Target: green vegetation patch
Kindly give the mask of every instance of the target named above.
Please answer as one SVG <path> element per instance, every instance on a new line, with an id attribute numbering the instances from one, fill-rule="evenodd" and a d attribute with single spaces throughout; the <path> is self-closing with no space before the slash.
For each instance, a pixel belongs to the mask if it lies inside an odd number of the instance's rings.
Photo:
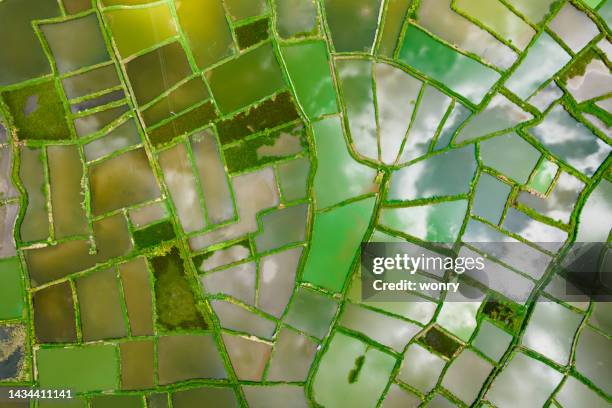
<path id="1" fill-rule="evenodd" d="M 436 326 L 432 326 L 425 335 L 418 339 L 420 343 L 449 358 L 452 358 L 460 347 L 460 343 L 446 334 Z"/>
<path id="2" fill-rule="evenodd" d="M 142 249 L 152 247 L 162 242 L 171 240 L 176 237 L 172 223 L 168 220 L 160 222 L 146 227 L 145 228 L 134 231 L 133 236 L 136 247 Z"/>
<path id="3" fill-rule="evenodd" d="M 53 80 L 10 91 L 3 92 L 2 96 L 12 115 L 18 138 L 22 140 L 28 139 L 45 140 L 63 140 L 71 138 L 69 128 L 65 117 L 66 113 L 60 96 Z"/>
<path id="4" fill-rule="evenodd" d="M 156 147 L 170 142 L 175 138 L 195 129 L 199 128 L 211 122 L 217 117 L 212 102 L 207 102 L 191 110 L 178 116 L 172 120 L 148 132 L 151 141 Z"/>
<path id="5" fill-rule="evenodd" d="M 172 248 L 169 253 L 151 259 L 155 277 L 155 290 L 157 314 L 158 322 L 160 326 L 168 330 L 187 329 L 205 329 L 207 325 L 196 305 L 194 294 L 187 280 L 185 273 L 185 269 L 184 262 L 176 248 Z"/>
<path id="6" fill-rule="evenodd" d="M 363 367 L 365 360 L 365 356 L 363 355 L 356 358 L 355 363 L 355 367 L 349 372 L 348 376 L 348 380 L 349 384 L 352 384 L 356 382 L 358 378 L 360 372 Z"/>
<path id="7" fill-rule="evenodd" d="M 596 51 L 592 49 L 590 49 L 581 56 L 573 61 L 568 69 L 564 73 L 561 78 L 565 83 L 569 79 L 578 76 L 582 76 L 586 73 L 586 68 L 590 63 L 593 59 L 600 58 Z"/>
<path id="8" fill-rule="evenodd" d="M 264 18 L 235 28 L 235 32 L 238 44 L 241 49 L 244 49 L 263 41 L 267 39 L 269 35 L 269 18 Z"/>
<path id="9" fill-rule="evenodd" d="M 257 106 L 240 113 L 229 119 L 220 122 L 217 126 L 220 140 L 222 144 L 227 144 L 242 139 L 251 134 L 268 129 L 274 128 L 285 123 L 298 119 L 299 117 L 296 107 L 289 92 L 283 92 L 268 99 Z"/>
<path id="10" fill-rule="evenodd" d="M 230 173 L 237 172 L 248 168 L 260 166 L 267 163 L 274 162 L 298 153 L 306 146 L 305 129 L 301 123 L 297 125 L 292 125 L 244 142 L 239 145 L 230 147 L 224 150 L 225 157 L 227 166 Z"/>
<path id="11" fill-rule="evenodd" d="M 501 300 L 487 300 L 483 309 L 483 313 L 492 319 L 500 323 L 511 332 L 517 334 L 520 328 L 524 317 L 524 311 L 520 306 L 509 301 Z"/>

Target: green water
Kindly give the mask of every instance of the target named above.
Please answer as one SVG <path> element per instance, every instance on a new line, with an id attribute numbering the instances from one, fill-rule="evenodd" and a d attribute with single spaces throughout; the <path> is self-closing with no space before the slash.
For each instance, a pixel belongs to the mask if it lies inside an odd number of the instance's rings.
<path id="1" fill-rule="evenodd" d="M 153 46 L 176 35 L 177 31 L 169 6 L 166 4 L 159 4 L 144 8 L 116 9 L 104 11 L 107 19 L 120 55 L 125 58 L 138 52 Z M 133 35 L 136 31 L 139 35 Z"/>
<path id="2" fill-rule="evenodd" d="M 336 292 L 341 290 L 350 271 L 355 253 L 367 229 L 375 202 L 375 198 L 371 197 L 347 204 L 322 213 L 315 214 L 312 238 L 312 243 L 305 266 L 302 279 L 307 282 L 320 286 Z"/>
<path id="3" fill-rule="evenodd" d="M 203 69 L 216 62 L 235 53 L 234 46 L 230 28 L 227 23 L 223 7 L 221 0 L 186 0 L 176 3 L 177 14 L 180 23 L 191 46 L 194 57 L 198 66 Z"/>
<path id="4" fill-rule="evenodd" d="M 491 69 L 443 44 L 438 42 L 415 26 L 411 24 L 406 31 L 404 39 L 399 52 L 399 59 L 409 65 L 449 87 L 450 89 L 474 103 L 479 103 L 501 75 Z"/>
<path id="5" fill-rule="evenodd" d="M 75 392 L 103 390 L 110 390 L 118 387 L 119 375 L 117 353 L 116 346 L 108 344 L 93 344 L 87 346 L 64 348 L 41 349 L 36 352 L 38 373 L 41 387 L 55 388 L 68 387 Z"/>
<path id="6" fill-rule="evenodd" d="M 292 82 L 295 87 L 297 97 L 308 118 L 314 119 L 326 114 L 336 113 L 338 109 L 336 102 L 336 95 L 330 73 L 330 63 L 325 43 L 321 41 L 314 41 L 287 45 L 282 48 L 282 52 Z"/>

